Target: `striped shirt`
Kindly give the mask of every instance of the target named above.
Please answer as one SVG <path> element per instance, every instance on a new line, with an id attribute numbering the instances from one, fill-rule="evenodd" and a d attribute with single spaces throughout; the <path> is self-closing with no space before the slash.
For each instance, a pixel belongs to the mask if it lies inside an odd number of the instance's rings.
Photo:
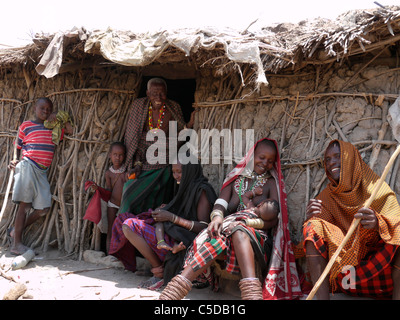
<path id="1" fill-rule="evenodd" d="M 17 148 L 22 150 L 22 158 L 27 157 L 32 160 L 40 166 L 49 167 L 52 161 L 55 149 L 55 145 L 52 141 L 52 130 L 45 128 L 44 124 L 36 123 L 30 120 L 22 123 L 19 128 Z M 64 131 L 63 129 L 61 139 L 62 140 Z"/>

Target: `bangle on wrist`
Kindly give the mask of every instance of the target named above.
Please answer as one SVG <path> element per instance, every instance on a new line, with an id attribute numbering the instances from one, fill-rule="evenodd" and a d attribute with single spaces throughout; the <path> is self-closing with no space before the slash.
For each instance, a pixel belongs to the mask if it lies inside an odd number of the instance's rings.
<path id="1" fill-rule="evenodd" d="M 247 226 L 252 227 L 258 229 L 262 229 L 264 226 L 264 222 L 263 220 L 259 218 L 255 219 L 251 219 L 247 218 L 246 220 L 245 218 L 245 222 Z"/>
<path id="2" fill-rule="evenodd" d="M 224 216 L 222 211 L 218 209 L 214 209 L 211 213 L 210 216 L 210 220 L 214 220 L 212 219 L 216 216 L 220 216 L 223 220 Z"/>
<path id="3" fill-rule="evenodd" d="M 192 230 L 194 226 L 194 221 L 191 221 L 191 225 L 189 231 L 193 231 Z"/>

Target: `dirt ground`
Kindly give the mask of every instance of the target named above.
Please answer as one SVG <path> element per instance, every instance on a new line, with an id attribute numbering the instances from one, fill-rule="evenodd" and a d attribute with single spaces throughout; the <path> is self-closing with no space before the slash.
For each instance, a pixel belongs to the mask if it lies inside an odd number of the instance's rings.
<path id="1" fill-rule="evenodd" d="M 21 284 L 25 285 L 26 289 L 25 293 L 18 298 L 18 300 L 156 300 L 161 292 L 137 288 L 140 283 L 148 278 L 123 269 L 119 261 L 110 263 L 112 257 L 105 257 L 97 259 L 98 263 L 74 260 L 64 256 L 56 249 L 45 253 L 38 253 L 32 261 L 27 264 L 24 268 L 16 270 L 11 269 L 11 263 L 15 257 L 10 254 L 6 248 L 0 247 L 0 299 L 4 299 Z M 215 293 L 208 288 L 193 289 L 185 299 L 192 300 L 236 300 L 240 297 L 231 294 Z M 91 257 L 85 260 L 94 261 Z M 143 269 L 146 263 L 142 262 Z"/>
<path id="2" fill-rule="evenodd" d="M 103 252 L 87 250 L 84 254 L 84 259 L 76 260 L 66 256 L 54 249 L 45 253 L 41 252 L 37 253 L 34 259 L 21 269 L 13 270 L 11 264 L 15 257 L 9 253 L 8 249 L 0 246 L 0 299 L 7 300 L 19 288 L 21 295 L 18 296 L 18 300 L 121 300 L 157 300 L 160 292 L 138 288 L 138 285 L 150 277 L 141 276 L 124 269 L 121 262 L 110 256 L 105 256 Z M 201 289 L 193 288 L 184 300 L 227 301 L 240 300 L 240 292 L 235 281 L 226 281 L 222 284 L 223 292 L 214 293 L 209 287 Z M 341 294 L 333 294 L 331 300 L 371 300 L 366 298 L 356 298 Z M 137 258 L 137 266 L 140 271 L 147 270 L 149 266 L 144 259 Z"/>

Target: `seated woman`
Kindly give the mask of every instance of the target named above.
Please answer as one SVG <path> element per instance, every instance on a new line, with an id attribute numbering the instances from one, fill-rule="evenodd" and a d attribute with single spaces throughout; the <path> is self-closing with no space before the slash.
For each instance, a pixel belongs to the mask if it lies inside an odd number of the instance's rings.
<path id="1" fill-rule="evenodd" d="M 226 253 L 226 271 L 235 274 L 241 273 L 242 278 L 239 283 L 242 299 L 291 299 L 302 295 L 287 226 L 288 221 L 286 201 L 276 141 L 261 138 L 251 149 L 244 158 L 227 177 L 211 214 L 211 222 L 206 230 L 202 231 L 196 238 L 186 257 L 184 271 L 172 279 L 161 294 L 159 299 L 166 300 L 175 300 L 184 298 L 192 287 L 192 282 L 203 273 L 210 274 L 210 267 L 216 258 L 221 257 Z M 255 206 L 268 199 L 278 201 L 280 205 L 280 215 L 273 214 L 262 224 L 246 223 L 254 218 L 245 207 L 242 196 L 247 192 L 259 187 L 264 191 L 261 195 L 254 193 L 252 200 Z M 270 230 L 274 229 L 274 239 L 272 251 L 267 248 L 272 239 Z M 261 281 L 256 273 L 256 260 L 262 271 Z M 264 286 L 260 285 L 264 278 Z"/>
<path id="2" fill-rule="evenodd" d="M 208 225 L 211 208 L 217 197 L 212 187 L 204 176 L 201 166 L 197 164 L 182 165 L 178 163 L 172 165 L 173 176 L 176 181 L 174 198 L 167 204 L 153 211 L 144 212 L 136 216 L 130 213 L 125 213 L 118 215 L 112 229 L 112 236 L 110 248 L 110 254 L 115 256 L 124 263 L 126 269 L 136 272 L 135 255 L 135 248 L 151 263 L 153 276 L 140 287 L 152 289 L 157 289 L 167 282 L 181 270 L 186 250 L 182 250 L 190 246 L 197 234 Z M 167 246 L 161 246 L 156 239 L 156 232 L 155 223 L 163 222 L 165 235 L 164 240 Z M 171 251 L 165 248 L 174 248 Z"/>
<path id="3" fill-rule="evenodd" d="M 354 218 L 361 218 L 360 224 L 345 246 L 330 271 L 330 276 L 324 280 L 316 294 L 318 300 L 329 299 L 330 285 L 333 292 L 339 287 L 341 291 L 353 295 L 372 297 L 392 297 L 400 300 L 400 255 L 397 249 L 400 243 L 400 209 L 396 196 L 387 184 L 383 185 L 370 208 L 362 208 L 364 204 L 371 194 L 373 186 L 379 178 L 362 159 L 357 149 L 350 143 L 334 140 L 327 147 L 324 159 L 326 174 L 329 180 L 327 187 L 318 195 L 316 199 L 311 199 L 307 208 L 309 219 L 305 222 L 303 231 L 307 262 L 312 281 L 316 283 L 328 262 L 346 235 L 350 225 Z M 348 267 L 352 267 L 352 271 L 347 276 Z"/>

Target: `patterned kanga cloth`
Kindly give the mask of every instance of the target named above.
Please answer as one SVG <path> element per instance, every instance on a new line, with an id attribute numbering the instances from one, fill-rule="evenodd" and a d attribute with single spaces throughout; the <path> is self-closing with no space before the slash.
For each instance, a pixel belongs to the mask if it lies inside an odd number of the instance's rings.
<path id="1" fill-rule="evenodd" d="M 324 257 L 331 258 L 343 240 L 357 212 L 369 198 L 379 178 L 362 159 L 357 149 L 351 144 L 342 141 L 338 141 L 340 145 L 341 159 L 341 166 L 340 179 L 338 185 L 326 171 L 330 182 L 327 186 L 317 197 L 322 203 L 322 212 L 312 217 L 305 222 L 303 231 L 304 241 L 312 241 Z M 388 282 L 384 279 L 383 270 L 389 271 L 391 261 L 397 247 L 400 243 L 400 208 L 395 195 L 388 185 L 384 183 L 370 208 L 374 210 L 378 219 L 379 231 L 366 229 L 359 225 L 341 252 L 331 270 L 330 275 L 330 283 L 334 290 L 342 278 L 340 274 L 344 266 L 357 266 L 356 270 L 359 281 L 365 283 L 369 281 L 367 286 L 378 285 L 377 292 L 382 292 L 378 287 L 384 287 Z M 365 288 L 358 287 L 362 292 Z M 376 291 L 371 287 L 371 292 Z"/>
<path id="2" fill-rule="evenodd" d="M 202 231 L 196 238 L 187 255 L 186 263 L 190 265 L 194 271 L 196 271 L 204 266 L 226 250 L 226 265 L 225 270 L 230 273 L 235 274 L 239 274 L 240 270 L 236 257 L 234 248 L 232 244 L 231 236 L 227 232 L 229 225 L 234 222 L 239 221 L 243 221 L 247 218 L 257 218 L 257 215 L 248 210 L 244 210 L 227 216 L 223 221 L 222 236 L 218 237 L 209 238 L 207 228 Z M 268 261 L 267 253 L 264 249 L 264 243 L 268 238 L 267 233 L 263 230 L 258 230 L 244 225 L 240 225 L 232 230 L 232 234 L 237 230 L 241 230 L 245 232 L 249 235 L 256 258 L 263 268 L 267 268 L 266 262 Z"/>

